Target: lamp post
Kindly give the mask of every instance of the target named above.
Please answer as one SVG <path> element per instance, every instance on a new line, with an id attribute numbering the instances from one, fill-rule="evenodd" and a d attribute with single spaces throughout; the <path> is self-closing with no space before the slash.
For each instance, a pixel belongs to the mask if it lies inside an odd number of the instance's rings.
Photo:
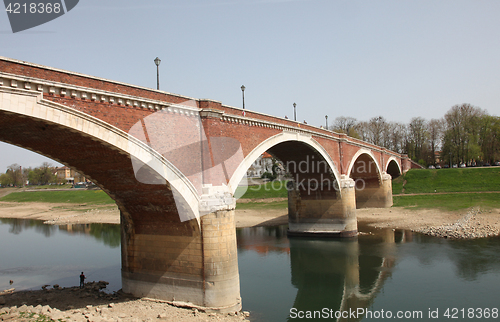
<path id="1" fill-rule="evenodd" d="M 161 61 L 157 56 L 154 61 L 157 67 L 157 90 L 159 90 L 159 66 L 161 62 Z"/>
<path id="2" fill-rule="evenodd" d="M 243 85 L 241 86 L 242 94 L 243 108 L 244 109 L 245 109 L 245 105 L 244 96 L 245 86 Z"/>
<path id="3" fill-rule="evenodd" d="M 294 111 L 294 121 L 296 121 L 296 103 L 293 103 Z"/>
<path id="4" fill-rule="evenodd" d="M 325 129 L 328 130 L 328 115 L 325 115 L 326 122 L 325 126 L 326 125 Z"/>

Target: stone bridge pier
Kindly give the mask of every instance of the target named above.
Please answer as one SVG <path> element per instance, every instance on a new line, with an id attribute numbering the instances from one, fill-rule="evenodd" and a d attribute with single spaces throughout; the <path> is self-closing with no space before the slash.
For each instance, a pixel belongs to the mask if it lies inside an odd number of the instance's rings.
<path id="1" fill-rule="evenodd" d="M 362 181 L 356 181 L 356 206 L 358 209 L 365 208 L 382 208 L 391 207 L 393 203 L 392 196 L 392 177 L 384 172 L 380 178 L 372 178 Z"/>
<path id="2" fill-rule="evenodd" d="M 354 181 L 343 176 L 338 186 L 329 187 L 333 190 L 327 193 L 328 186 L 321 187 L 325 190 L 312 198 L 310 194 L 308 195 L 306 190 L 316 188 L 316 185 L 311 187 L 311 184 L 302 189 L 296 181 L 289 184 L 288 200 L 289 228 L 288 234 L 291 236 L 328 237 L 352 237 L 357 235 L 356 201 L 355 196 Z"/>
<path id="3" fill-rule="evenodd" d="M 122 285 L 123 291 L 137 296 L 165 300 L 181 306 L 201 307 L 205 309 L 223 312 L 232 312 L 239 311 L 241 307 L 235 226 L 235 203 L 229 207 L 201 216 L 198 221 L 194 219 L 188 221 L 170 220 L 167 226 L 159 227 L 149 218 L 136 213 L 121 212 L 122 244 Z"/>

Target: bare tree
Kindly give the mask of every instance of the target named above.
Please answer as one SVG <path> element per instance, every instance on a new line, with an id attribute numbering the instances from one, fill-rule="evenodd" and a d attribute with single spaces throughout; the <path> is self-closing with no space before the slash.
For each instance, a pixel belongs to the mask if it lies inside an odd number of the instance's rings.
<path id="1" fill-rule="evenodd" d="M 388 126 L 387 131 L 390 138 L 390 144 L 387 148 L 395 152 L 402 153 L 406 153 L 405 145 L 407 137 L 406 132 L 406 124 L 395 122 L 391 122 Z"/>
<path id="2" fill-rule="evenodd" d="M 367 122 L 363 121 L 364 122 L 358 122 L 355 126 L 355 130 L 357 134 L 359 139 L 369 142 L 370 135 L 369 134 L 368 128 L 369 126 Z"/>
<path id="3" fill-rule="evenodd" d="M 415 117 L 411 119 L 409 124 L 408 129 L 410 147 L 408 153 L 410 158 L 418 162 L 419 161 L 425 159 L 424 150 L 424 146 L 426 142 L 427 133 L 426 128 L 426 122 L 424 118 L 420 117 Z"/>
<path id="4" fill-rule="evenodd" d="M 357 121 L 356 119 L 352 117 L 348 117 L 340 116 L 335 119 L 332 126 L 333 131 L 344 133 L 350 136 L 354 136 L 354 131 Z"/>
<path id="5" fill-rule="evenodd" d="M 368 141 L 374 144 L 379 146 L 383 145 L 384 131 L 386 131 L 386 126 L 387 126 L 385 118 L 383 116 L 380 116 L 376 117 L 372 117 L 368 123 L 368 129 L 367 127 L 369 137 Z"/>
<path id="6" fill-rule="evenodd" d="M 469 162 L 473 160 L 481 159 L 491 162 L 500 160 L 500 117 L 486 115 L 486 111 L 469 104 L 454 105 L 445 115 L 443 119 L 432 119 L 428 121 L 421 117 L 415 117 L 407 124 L 386 121 L 383 116 L 374 117 L 367 121 L 361 121 L 357 122 L 355 118 L 342 116 L 335 119 L 332 128 L 336 131 L 346 133 L 350 136 L 359 138 L 370 143 L 387 148 L 395 152 L 407 154 L 411 159 L 426 164 L 434 164 L 436 153 L 441 149 L 441 160 L 449 162 L 451 156 L 455 162 Z"/>
<path id="7" fill-rule="evenodd" d="M 441 119 L 431 119 L 427 124 L 427 129 L 428 137 L 427 135 L 428 143 L 429 147 L 432 158 L 432 163 L 435 163 L 435 155 L 439 148 L 440 147 L 443 133 L 443 125 L 444 121 Z"/>

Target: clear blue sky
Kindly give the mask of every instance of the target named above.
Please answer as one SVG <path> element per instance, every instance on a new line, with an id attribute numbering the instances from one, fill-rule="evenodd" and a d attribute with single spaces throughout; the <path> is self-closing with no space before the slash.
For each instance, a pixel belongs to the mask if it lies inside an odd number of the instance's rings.
<path id="1" fill-rule="evenodd" d="M 30 30 L 12 34 L 6 12 L 0 13 L 0 55 L 7 57 L 147 87 L 156 88 L 156 67 L 153 61 L 157 55 L 162 61 L 160 67 L 160 89 L 196 98 L 214 99 L 228 105 L 240 107 L 242 103 L 240 86 L 245 85 L 245 108 L 278 116 L 293 118 L 293 102 L 297 103 L 298 120 L 323 126 L 326 114 L 332 122 L 336 116 L 351 116 L 363 121 L 380 114 L 390 121 L 409 122 L 412 117 L 440 118 L 455 104 L 470 103 L 496 115 L 500 114 L 500 0 L 411 1 L 407 0 L 380 1 L 288 0 L 139 1 L 121 0 L 80 0 L 79 4 L 64 16 Z M 2 143 L 0 147 L 0 173 L 13 162 L 25 166 L 37 166 L 44 161 Z"/>

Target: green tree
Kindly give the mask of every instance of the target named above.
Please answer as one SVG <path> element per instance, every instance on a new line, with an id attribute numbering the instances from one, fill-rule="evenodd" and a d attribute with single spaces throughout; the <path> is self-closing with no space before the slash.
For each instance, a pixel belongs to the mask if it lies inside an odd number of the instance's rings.
<path id="1" fill-rule="evenodd" d="M 481 150 L 479 142 L 479 135 L 482 117 L 487 114 L 483 110 L 470 104 L 454 105 L 445 115 L 445 125 L 443 154 L 451 154 L 453 164 L 454 163 L 465 163 L 477 158 L 481 158 Z"/>
<path id="2" fill-rule="evenodd" d="M 12 181 L 12 177 L 6 173 L 4 173 L 0 175 L 0 185 L 4 186 L 8 186 L 15 183 Z"/>
<path id="3" fill-rule="evenodd" d="M 53 172 L 53 168 L 50 163 L 46 162 L 44 162 L 41 166 L 34 169 L 30 171 L 28 177 L 30 184 L 38 184 L 45 185 L 49 183 L 55 183 L 57 179 L 56 175 Z"/>
<path id="4" fill-rule="evenodd" d="M 478 143 L 481 148 L 481 153 L 485 162 L 491 163 L 495 161 L 500 159 L 500 117 L 485 115 L 480 118 L 479 125 L 479 139 Z"/>
<path id="5" fill-rule="evenodd" d="M 14 185 L 15 186 L 23 186 L 24 181 L 24 177 L 22 172 L 22 168 L 17 163 L 11 165 L 7 167 L 6 175 L 10 177 L 10 183 Z"/>

